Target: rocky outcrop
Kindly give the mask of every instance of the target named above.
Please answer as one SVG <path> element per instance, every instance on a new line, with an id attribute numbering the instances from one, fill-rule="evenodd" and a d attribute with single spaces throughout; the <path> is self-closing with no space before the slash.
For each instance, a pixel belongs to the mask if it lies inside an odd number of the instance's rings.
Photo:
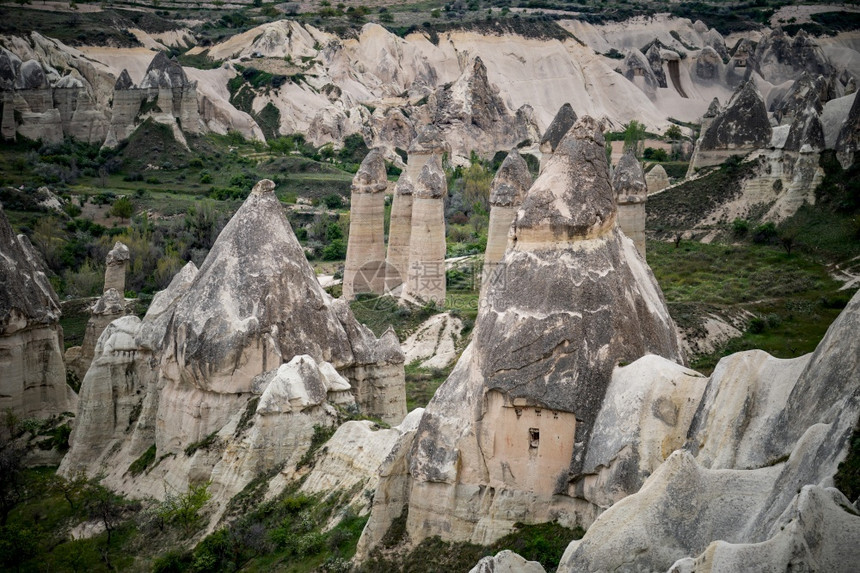
<path id="1" fill-rule="evenodd" d="M 199 271 L 187 265 L 166 290 L 156 297 L 143 320 L 127 316 L 111 323 L 98 341 L 95 358 L 83 382 L 81 405 L 70 451 L 59 470 L 63 475 L 104 473 L 106 484 L 130 494 L 164 497 L 164 484 L 182 491 L 188 482 L 211 479 L 218 511 L 253 478 L 292 460 L 293 467 L 309 445 L 316 426 L 334 424 L 338 417 L 335 407 L 356 403 L 363 412 L 396 423 L 405 415 L 403 356 L 392 330 L 378 339 L 354 319 L 345 301 L 332 299 L 320 287 L 273 191 L 275 183 L 265 180 L 258 183 L 247 200 L 223 230 Z M 155 470 L 135 477 L 128 473 L 129 465 L 149 448 L 154 446 L 159 457 L 168 456 Z"/>
<path id="2" fill-rule="evenodd" d="M 617 221 L 619 226 L 626 236 L 632 239 L 642 257 L 645 258 L 645 204 L 647 200 L 648 187 L 640 163 L 631 149 L 622 156 L 613 173 L 612 184 L 618 211 Z"/>
<path id="3" fill-rule="evenodd" d="M 705 46 L 700 52 L 696 58 L 694 73 L 698 79 L 708 81 L 719 81 L 722 75 L 723 61 L 718 52 L 709 46 Z"/>
<path id="4" fill-rule="evenodd" d="M 689 430 L 686 448 L 672 454 L 646 482 L 639 492 L 617 503 L 595 522 L 581 541 L 570 544 L 558 571 L 605 570 L 699 570 L 741 571 L 764 567 L 818 568 L 847 572 L 860 555 L 855 544 L 845 541 L 860 536 L 860 519 L 840 492 L 827 486 L 845 453 L 860 409 L 857 371 L 860 367 L 858 340 L 850 335 L 860 319 L 860 295 L 855 295 L 813 354 L 790 360 L 778 360 L 761 351 L 743 352 L 723 359 L 710 379 Z M 677 511 L 682 507 L 698 507 L 696 512 Z"/>
<path id="5" fill-rule="evenodd" d="M 432 121 L 444 134 L 445 138 L 450 144 L 453 153 L 467 158 L 473 150 L 491 150 L 508 149 L 531 137 L 537 130 L 529 111 L 521 109 L 512 114 L 499 96 L 499 89 L 489 83 L 486 67 L 480 57 L 476 57 L 455 82 L 448 87 L 444 87 L 436 93 L 436 105 Z"/>
<path id="6" fill-rule="evenodd" d="M 482 281 L 482 289 L 493 280 L 503 280 L 504 269 L 499 267 L 499 263 L 503 257 L 508 244 L 508 237 L 511 225 L 532 183 L 532 178 L 527 165 L 516 149 L 512 149 L 503 162 L 490 185 L 490 215 L 488 227 L 487 244 L 484 257 L 484 269 Z"/>
<path id="7" fill-rule="evenodd" d="M 670 183 L 666 172 L 662 165 L 657 164 L 645 174 L 645 178 L 648 194 L 654 193 L 668 187 Z"/>
<path id="8" fill-rule="evenodd" d="M 60 311 L 58 298 L 44 272 L 39 256 L 25 236 L 15 235 L 2 208 L 0 211 L 0 324 L 0 410 L 9 409 L 21 418 L 43 417 L 75 410 L 78 398 L 66 382 L 66 373 L 63 361 L 63 333 L 59 323 Z"/>
<path id="9" fill-rule="evenodd" d="M 442 155 L 451 152 L 451 147 L 444 138 L 440 130 L 434 124 L 429 124 L 420 130 L 417 136 L 410 144 L 408 150 L 408 158 L 406 171 L 413 184 L 418 180 L 424 166 L 431 157 L 437 156 L 441 159 Z"/>
<path id="10" fill-rule="evenodd" d="M 413 543 L 435 534 L 447 539 L 488 543 L 510 531 L 514 523 L 548 521 L 553 514 L 566 523 L 589 522 L 600 511 L 597 503 L 582 498 L 605 488 L 633 493 L 646 473 L 616 467 L 611 460 L 600 460 L 613 476 L 596 487 L 586 487 L 587 477 L 602 470 L 589 467 L 591 451 L 609 452 L 608 436 L 597 432 L 601 409 L 617 365 L 653 352 L 681 361 L 678 338 L 656 283 L 634 246 L 615 226 L 616 214 L 602 134 L 597 122 L 587 117 L 576 122 L 530 190 L 512 225 L 510 245 L 502 261 L 509 271 L 504 285 L 490 284 L 479 311 L 472 342 L 427 407 L 412 446 L 407 475 L 393 475 L 379 483 L 387 491 L 407 483 L 406 495 L 374 509 L 366 531 L 385 531 L 385 520 L 396 516 L 408 504 L 407 531 Z M 685 404 L 685 392 L 692 395 L 704 385 L 677 384 L 678 391 L 665 406 L 667 423 L 656 424 L 653 436 L 642 433 L 642 442 L 684 442 L 677 428 L 692 417 L 693 409 Z M 639 437 L 625 434 L 620 440 L 639 454 Z M 641 456 L 643 466 L 653 467 L 661 452 Z M 643 415 L 651 411 L 649 402 L 643 399 Z"/>
<path id="11" fill-rule="evenodd" d="M 836 144 L 837 157 L 845 170 L 852 165 L 857 159 L 857 151 L 860 146 L 860 97 L 855 96 L 854 101 L 849 112 L 848 116 L 839 133 Z"/>
<path id="12" fill-rule="evenodd" d="M 444 214 L 444 201 L 447 194 L 447 183 L 440 157 L 434 154 L 425 164 L 415 183 L 413 195 L 408 272 L 402 295 L 404 300 L 418 302 L 432 301 L 439 305 L 444 304 L 446 292 L 445 254 L 446 250 Z"/>
<path id="13" fill-rule="evenodd" d="M 720 59 L 724 62 L 728 61 L 729 57 L 728 51 L 725 44 L 725 41 L 721 34 L 715 29 L 711 28 L 704 33 L 702 37 L 705 46 L 713 50 L 719 55 Z"/>
<path id="14" fill-rule="evenodd" d="M 558 111 L 543 136 L 540 142 L 541 162 L 541 170 L 550 156 L 554 153 L 555 149 L 569 130 L 577 120 L 577 116 L 573 108 L 569 103 L 565 103 Z"/>
<path id="15" fill-rule="evenodd" d="M 805 31 L 799 30 L 793 39 L 787 35 L 778 27 L 772 31 L 770 35 L 763 38 L 756 47 L 752 60 L 753 68 L 763 77 L 775 85 L 789 80 L 793 80 L 805 72 L 815 76 L 822 75 L 826 77 L 830 75 L 832 69 L 826 57 L 816 41 L 808 36 Z"/>
<path id="16" fill-rule="evenodd" d="M 663 67 L 663 59 L 661 55 L 661 49 L 657 42 L 653 42 L 645 54 L 650 66 L 653 74 L 659 87 L 664 88 L 668 87 L 665 73 Z"/>
<path id="17" fill-rule="evenodd" d="M 768 147 L 771 141 L 772 129 L 765 104 L 753 81 L 746 81 L 734 94 L 724 110 L 711 120 L 696 146 L 688 172 L 688 177 L 698 168 L 723 163 L 730 155 L 744 155 L 755 150 Z"/>
<path id="18" fill-rule="evenodd" d="M 95 354 L 96 344 L 104 330 L 110 323 L 126 314 L 126 302 L 124 297 L 126 269 L 130 259 L 130 252 L 127 246 L 117 241 L 106 257 L 106 267 L 103 294 L 96 302 L 91 309 L 91 315 L 87 325 L 81 347 L 72 347 L 65 351 L 66 366 L 82 380 L 89 368 Z"/>
<path id="19" fill-rule="evenodd" d="M 149 117 L 156 121 L 171 126 L 177 141 L 184 142 L 184 133 L 196 134 L 201 132 L 202 125 L 197 93 L 197 82 L 190 80 L 180 64 L 174 60 L 168 58 L 164 52 L 158 52 L 150 63 L 140 84 L 136 86 L 132 84 L 126 70 L 120 73 L 114 88 L 110 127 L 105 137 L 104 145 L 112 148 L 128 137 L 136 129 L 137 125 Z"/>
<path id="20" fill-rule="evenodd" d="M 659 80 L 655 76 L 651 64 L 647 57 L 637 49 L 633 49 L 628 51 L 624 60 L 624 75 L 628 80 L 632 82 L 648 96 L 653 99 L 660 84 Z"/>
<path id="21" fill-rule="evenodd" d="M 774 102 L 772 106 L 774 117 L 778 123 L 786 123 L 791 121 L 797 116 L 811 107 L 819 114 L 822 112 L 824 104 L 830 99 L 829 95 L 828 82 L 824 76 L 813 76 L 805 74 L 794 82 L 788 92 L 779 100 Z"/>
<path id="22" fill-rule="evenodd" d="M 384 205 L 385 191 L 388 185 L 384 159 L 380 148 L 373 148 L 364 159 L 353 180 L 351 191 L 350 227 L 343 279 L 343 296 L 348 300 L 354 299 L 355 295 L 365 293 L 381 294 L 385 291 L 386 269 L 385 262 Z"/>
<path id="23" fill-rule="evenodd" d="M 488 556 L 481 559 L 468 573 L 546 573 L 541 564 L 535 561 L 528 561 L 519 555 L 509 550 L 504 550 L 493 556 Z"/>
<path id="24" fill-rule="evenodd" d="M 386 272 L 385 285 L 386 291 L 393 292 L 405 282 L 408 272 L 409 262 L 410 242 L 412 226 L 413 194 L 414 188 L 408 171 L 401 174 L 395 186 L 390 217 L 389 236 L 386 258 Z"/>

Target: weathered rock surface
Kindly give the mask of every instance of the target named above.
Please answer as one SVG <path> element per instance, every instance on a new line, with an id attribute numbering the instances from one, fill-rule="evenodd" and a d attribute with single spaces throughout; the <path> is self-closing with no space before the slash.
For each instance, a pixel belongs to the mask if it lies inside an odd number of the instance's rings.
<path id="1" fill-rule="evenodd" d="M 763 38 L 756 47 L 752 62 L 755 70 L 773 84 L 777 84 L 796 79 L 801 74 L 805 72 L 816 76 L 820 75 L 829 76 L 831 71 L 831 67 L 826 57 L 816 41 L 808 36 L 805 31 L 801 30 L 792 38 L 788 36 L 779 28 L 775 28 L 770 35 Z"/>
<path id="2" fill-rule="evenodd" d="M 493 556 L 487 556 L 480 560 L 468 573 L 545 573 L 544 569 L 540 563 L 533 561 L 528 561 L 519 555 L 509 550 L 504 550 Z"/>
<path id="3" fill-rule="evenodd" d="M 670 183 L 669 180 L 668 175 L 662 165 L 657 164 L 645 174 L 645 179 L 647 187 L 647 191 L 649 194 L 654 193 L 668 187 Z"/>
<path id="4" fill-rule="evenodd" d="M 444 212 L 444 201 L 447 194 L 447 183 L 440 157 L 434 154 L 425 164 L 415 183 L 411 224 L 409 265 L 402 298 L 408 301 L 421 302 L 433 301 L 440 305 L 444 304 L 446 293 L 445 256 L 446 250 Z"/>
<path id="5" fill-rule="evenodd" d="M 504 285 L 490 285 L 477 319 L 472 342 L 427 407 L 413 443 L 407 474 L 393 474 L 379 484 L 385 490 L 398 489 L 397 500 L 386 504 L 371 519 L 374 532 L 387 530 L 385 520 L 397 517 L 408 502 L 407 532 L 414 543 L 429 536 L 488 543 L 509 532 L 515 521 L 544 521 L 555 515 L 571 524 L 578 519 L 588 522 L 599 512 L 599 506 L 572 493 L 584 487 L 587 454 L 602 439 L 592 432 L 617 363 L 631 361 L 650 352 L 681 360 L 677 335 L 655 281 L 631 242 L 615 228 L 615 207 L 600 127 L 592 118 L 583 118 L 572 128 L 530 190 L 513 224 L 511 244 L 503 260 L 509 271 Z M 612 479 L 631 481 L 629 472 L 617 471 Z"/>
<path id="6" fill-rule="evenodd" d="M 657 88 L 661 87 L 658 79 L 655 75 L 650 62 L 646 56 L 637 49 L 632 49 L 627 52 L 624 62 L 624 75 L 628 80 L 632 82 L 648 96 L 653 99 L 655 96 Z"/>
<path id="7" fill-rule="evenodd" d="M 384 219 L 384 205 L 385 191 L 388 185 L 385 165 L 382 151 L 378 148 L 373 148 L 364 159 L 353 180 L 352 187 L 350 217 L 350 226 L 343 280 L 343 296 L 349 300 L 362 293 L 382 294 L 385 288 L 386 271 L 385 260 Z"/>
<path id="8" fill-rule="evenodd" d="M 645 204 L 647 200 L 648 187 L 640 163 L 631 149 L 622 156 L 613 174 L 612 183 L 618 211 L 618 225 L 627 237 L 632 239 L 642 257 L 645 258 Z"/>
<path id="9" fill-rule="evenodd" d="M 407 365 L 419 360 L 419 365 L 424 368 L 445 368 L 455 361 L 461 346 L 463 324 L 461 319 L 448 313 L 441 313 L 431 317 L 417 328 L 402 344 Z"/>
<path id="10" fill-rule="evenodd" d="M 709 46 L 705 46 L 696 58 L 695 71 L 695 76 L 702 80 L 709 81 L 721 80 L 723 61 L 718 52 Z"/>
<path id="11" fill-rule="evenodd" d="M 860 519 L 842 494 L 827 487 L 845 453 L 860 410 L 860 342 L 851 334 L 860 324 L 860 295 L 856 295 L 833 324 L 813 354 L 790 360 L 777 360 L 757 350 L 723 358 L 710 380 L 689 430 L 685 449 L 673 453 L 645 483 L 639 492 L 618 502 L 595 522 L 581 541 L 572 543 L 564 555 L 559 571 L 612 570 L 739 571 L 765 567 L 818 568 L 848 572 L 860 556 L 857 544 L 845 541 L 860 536 Z M 696 507 L 695 513 L 680 509 Z"/>
<path id="12" fill-rule="evenodd" d="M 652 71 L 659 87 L 664 88 L 668 87 L 665 73 L 663 69 L 663 60 L 660 47 L 657 42 L 653 42 L 645 55 L 650 65 Z"/>
<path id="13" fill-rule="evenodd" d="M 546 130 L 540 142 L 540 150 L 542 154 L 551 155 L 564 137 L 577 120 L 577 116 L 573 108 L 569 103 L 565 103 L 558 111 L 550 124 Z"/>
<path id="14" fill-rule="evenodd" d="M 0 409 L 11 409 L 17 416 L 42 418 L 68 411 L 75 411 L 78 397 L 66 383 L 66 373 L 63 361 L 63 334 L 59 323 L 60 311 L 58 298 L 42 269 L 39 256 L 24 235 L 15 236 L 4 212 L 0 207 Z"/>
<path id="15" fill-rule="evenodd" d="M 857 159 L 857 151 L 860 146 L 860 98 L 855 95 L 854 100 L 847 118 L 840 131 L 836 144 L 837 156 L 844 169 L 850 167 Z"/>
<path id="16" fill-rule="evenodd" d="M 401 174 L 395 186 L 390 218 L 389 235 L 386 257 L 386 270 L 385 285 L 386 291 L 392 292 L 399 288 L 405 281 L 408 275 L 410 244 L 412 225 L 412 218 L 414 186 L 407 170 Z"/>
<path id="17" fill-rule="evenodd" d="M 532 184 L 532 178 L 527 164 L 516 149 L 512 149 L 503 162 L 493 179 L 490 189 L 490 215 L 488 227 L 487 244 L 484 257 L 484 268 L 482 284 L 486 284 L 504 270 L 498 267 L 507 247 L 510 228 L 518 210 Z"/>
<path id="18" fill-rule="evenodd" d="M 333 405 L 359 404 L 364 412 L 398 423 L 405 414 L 403 355 L 392 330 L 379 339 L 355 321 L 345 301 L 331 299 L 320 287 L 273 191 L 275 185 L 267 179 L 259 183 L 216 241 L 200 270 L 187 265 L 156 298 L 143 320 L 127 316 L 110 324 L 98 341 L 95 359 L 82 384 L 82 400 L 70 451 L 59 471 L 64 475 L 105 473 L 107 485 L 135 495 L 165 496 L 165 489 L 183 491 L 189 482 L 212 479 L 216 518 L 231 497 L 261 472 L 297 462 L 309 445 L 316 425 L 333 425 L 338 417 Z M 127 473 L 130 464 L 153 445 L 159 457 L 170 456 L 153 470 L 136 477 Z"/>
<path id="19" fill-rule="evenodd" d="M 108 254 L 105 261 L 106 265 L 104 291 L 106 292 L 110 289 L 114 289 L 121 293 L 125 293 L 125 277 L 126 271 L 130 258 L 130 252 L 127 246 L 120 242 L 116 242 L 114 246 Z"/>

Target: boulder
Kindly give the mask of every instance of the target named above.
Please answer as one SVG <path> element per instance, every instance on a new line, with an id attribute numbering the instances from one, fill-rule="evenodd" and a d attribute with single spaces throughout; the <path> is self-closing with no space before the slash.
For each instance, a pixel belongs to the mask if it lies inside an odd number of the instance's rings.
<path id="1" fill-rule="evenodd" d="M 504 550 L 493 556 L 488 556 L 481 559 L 468 573 L 546 573 L 541 564 L 535 561 L 528 561 L 519 555 L 509 550 Z"/>

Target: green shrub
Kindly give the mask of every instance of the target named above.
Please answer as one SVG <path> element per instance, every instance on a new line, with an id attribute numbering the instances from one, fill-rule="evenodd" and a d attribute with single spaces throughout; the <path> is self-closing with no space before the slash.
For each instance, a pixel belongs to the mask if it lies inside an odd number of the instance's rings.
<path id="1" fill-rule="evenodd" d="M 748 234 L 749 230 L 749 223 L 745 220 L 737 218 L 732 222 L 732 229 L 734 236 L 740 238 L 744 237 Z"/>
<path id="2" fill-rule="evenodd" d="M 146 469 L 154 463 L 156 456 L 156 445 L 153 444 L 136 460 L 129 466 L 128 471 L 133 476 L 137 476 L 144 472 Z"/>
<path id="3" fill-rule="evenodd" d="M 347 249 L 347 245 L 345 241 L 341 239 L 335 239 L 323 248 L 322 253 L 322 259 L 328 261 L 337 260 L 341 260 L 345 258 Z"/>

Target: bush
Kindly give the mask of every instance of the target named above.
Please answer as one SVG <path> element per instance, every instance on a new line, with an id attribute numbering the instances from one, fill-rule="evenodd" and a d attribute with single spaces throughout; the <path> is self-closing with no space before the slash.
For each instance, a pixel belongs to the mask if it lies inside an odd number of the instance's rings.
<path id="1" fill-rule="evenodd" d="M 732 229 L 734 236 L 740 238 L 744 237 L 748 234 L 749 230 L 749 223 L 745 220 L 737 218 L 732 222 Z"/>
<path id="2" fill-rule="evenodd" d="M 757 244 L 766 244 L 771 242 L 777 235 L 777 230 L 775 225 L 772 221 L 758 226 L 753 233 L 753 242 Z"/>
<path id="3" fill-rule="evenodd" d="M 322 259 L 328 261 L 344 259 L 346 255 L 347 245 L 342 239 L 335 239 L 323 248 L 322 253 Z"/>

